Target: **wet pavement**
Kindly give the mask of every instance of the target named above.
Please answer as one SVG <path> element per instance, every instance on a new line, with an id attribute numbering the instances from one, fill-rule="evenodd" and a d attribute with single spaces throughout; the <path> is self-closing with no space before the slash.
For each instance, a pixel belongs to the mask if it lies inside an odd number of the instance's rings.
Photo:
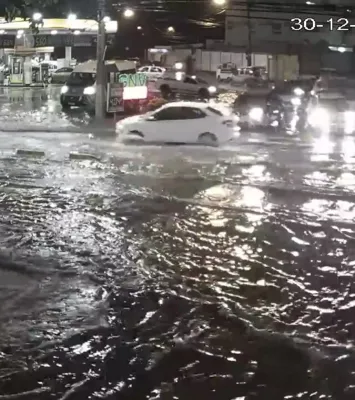
<path id="1" fill-rule="evenodd" d="M 0 87 L 0 131 L 14 131 L 12 132 L 35 130 L 39 131 L 60 132 L 96 132 L 96 133 L 113 131 L 114 123 L 114 119 L 110 117 L 99 123 L 96 122 L 92 115 L 81 109 L 74 108 L 64 113 L 59 102 L 61 86 L 50 86 L 46 88 L 32 88 Z"/>
<path id="2" fill-rule="evenodd" d="M 0 399 L 168 399 L 187 400 L 197 398 L 225 400 L 240 399 L 355 399 L 354 317 L 354 240 L 355 138 L 342 136 L 317 138 L 256 133 L 243 133 L 233 146 L 216 149 L 197 147 L 137 147 L 119 145 L 114 139 L 85 134 L 32 132 L 0 134 Z M 98 159 L 70 160 L 71 152 L 88 153 Z M 18 149 L 38 150 L 44 153 L 15 154 Z"/>

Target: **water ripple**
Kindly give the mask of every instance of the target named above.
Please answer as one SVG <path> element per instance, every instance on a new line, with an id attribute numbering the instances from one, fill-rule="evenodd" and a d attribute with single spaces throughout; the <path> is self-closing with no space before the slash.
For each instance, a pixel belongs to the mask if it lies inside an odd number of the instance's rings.
<path id="1" fill-rule="evenodd" d="M 354 399 L 354 283 L 355 247 L 353 186 L 354 178 L 352 139 L 340 137 L 313 143 L 309 139 L 252 134 L 241 138 L 235 147 L 221 149 L 157 148 L 124 148 L 101 141 L 85 141 L 85 149 L 107 155 L 104 162 L 58 160 L 64 141 L 53 145 L 46 160 L 30 160 L 4 157 L 0 159 L 0 310 L 0 398 L 73 399 L 188 399 L 199 396 L 208 399 Z"/>

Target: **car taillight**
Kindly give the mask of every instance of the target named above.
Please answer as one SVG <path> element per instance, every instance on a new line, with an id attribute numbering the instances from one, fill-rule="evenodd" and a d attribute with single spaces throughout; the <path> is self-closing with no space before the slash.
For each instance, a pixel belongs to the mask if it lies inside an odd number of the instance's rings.
<path id="1" fill-rule="evenodd" d="M 228 127 L 233 127 L 233 121 L 231 120 L 226 120 L 222 122 L 222 124 L 227 126 Z"/>

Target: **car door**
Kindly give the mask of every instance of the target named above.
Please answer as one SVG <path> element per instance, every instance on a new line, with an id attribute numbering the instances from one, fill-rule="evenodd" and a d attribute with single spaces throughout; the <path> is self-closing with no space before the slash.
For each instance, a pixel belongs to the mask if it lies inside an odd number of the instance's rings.
<path id="1" fill-rule="evenodd" d="M 162 70 L 158 67 L 151 67 L 150 74 L 151 77 L 155 79 L 156 79 L 162 76 L 163 75 Z"/>
<path id="2" fill-rule="evenodd" d="M 204 132 L 207 129 L 201 125 L 201 120 L 206 117 L 205 113 L 198 108 L 188 107 L 169 107 L 155 113 L 154 118 L 156 125 L 152 125 L 152 129 L 155 129 L 155 140 L 162 142 L 189 143 L 195 143 L 199 134 Z"/>
<path id="3" fill-rule="evenodd" d="M 73 68 L 63 68 L 62 77 L 63 79 L 63 83 L 65 83 L 68 79 L 70 75 L 73 71 Z"/>
<path id="4" fill-rule="evenodd" d="M 190 95 L 197 94 L 199 89 L 198 82 L 194 79 L 189 77 L 185 77 L 181 83 L 181 91 L 186 94 Z"/>
<path id="5" fill-rule="evenodd" d="M 144 67 L 141 67 L 138 71 L 138 72 L 143 73 L 145 73 L 149 78 L 150 72 L 150 67 L 148 66 Z"/>
<path id="6" fill-rule="evenodd" d="M 52 81 L 59 83 L 61 83 L 66 80 L 66 74 L 67 68 L 60 68 L 62 69 L 58 69 L 55 73 L 53 73 L 52 77 Z"/>
<path id="7" fill-rule="evenodd" d="M 214 129 L 214 126 L 206 126 L 207 116 L 205 112 L 199 108 L 195 107 L 185 107 L 181 106 L 179 110 L 179 114 L 178 115 L 179 119 L 175 121 L 177 133 L 177 138 L 181 139 L 182 143 L 196 143 L 200 134 L 215 130 Z"/>
<path id="8" fill-rule="evenodd" d="M 142 132 L 148 139 L 152 141 L 165 142 L 174 141 L 174 139 L 179 130 L 179 128 L 175 122 L 180 118 L 179 107 L 168 107 L 159 110 L 147 117 L 142 126 Z"/>

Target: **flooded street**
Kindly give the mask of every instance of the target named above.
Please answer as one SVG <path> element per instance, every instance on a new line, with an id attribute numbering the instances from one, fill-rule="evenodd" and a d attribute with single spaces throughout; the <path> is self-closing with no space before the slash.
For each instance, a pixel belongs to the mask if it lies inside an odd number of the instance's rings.
<path id="1" fill-rule="evenodd" d="M 34 133 L 28 134 L 1 133 L 0 170 L 0 399 L 173 399 L 327 399 L 355 399 L 354 319 L 355 303 L 354 269 L 355 261 L 354 193 L 355 183 L 355 138 L 342 136 L 316 139 L 259 134 L 242 134 L 235 145 L 228 148 L 212 149 L 197 147 L 128 147 L 87 135 Z M 97 156 L 98 160 L 68 160 L 71 151 L 80 151 Z M 18 148 L 39 149 L 45 153 L 44 157 L 15 155 Z"/>

